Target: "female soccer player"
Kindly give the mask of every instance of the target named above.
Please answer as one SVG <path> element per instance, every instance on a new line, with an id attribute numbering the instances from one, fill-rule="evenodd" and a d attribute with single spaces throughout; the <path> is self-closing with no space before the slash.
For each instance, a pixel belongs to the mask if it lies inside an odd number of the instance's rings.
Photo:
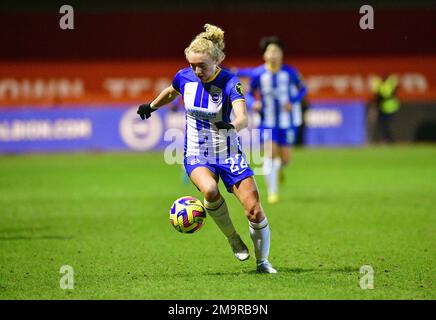
<path id="1" fill-rule="evenodd" d="M 185 56 L 190 66 L 179 71 L 175 76 L 171 86 L 165 89 L 150 103 L 139 106 L 138 113 L 142 119 L 149 118 L 152 112 L 174 100 L 178 94 L 183 96 L 186 113 L 186 123 L 184 153 L 184 166 L 190 179 L 203 195 L 206 209 L 228 240 L 236 258 L 242 261 L 250 258 L 248 249 L 233 226 L 226 203 L 218 188 L 219 177 L 223 180 L 228 192 L 233 193 L 239 200 L 249 221 L 249 230 L 254 246 L 258 273 L 277 273 L 268 260 L 270 244 L 270 229 L 259 199 L 259 193 L 251 170 L 240 148 L 237 132 L 246 127 L 248 123 L 245 101 L 242 86 L 236 76 L 220 68 L 219 64 L 224 60 L 224 31 L 218 27 L 206 23 L 203 33 L 198 34 L 185 50 Z M 233 109 L 234 114 L 233 119 L 229 118 Z"/>
<path id="2" fill-rule="evenodd" d="M 261 39 L 261 48 L 263 52 L 264 64 L 250 71 L 250 90 L 249 95 L 254 97 L 257 92 L 261 99 L 256 99 L 252 106 L 253 110 L 259 112 L 261 116 L 261 122 L 260 126 L 263 143 L 272 145 L 264 149 L 271 150 L 271 154 L 265 154 L 264 163 L 264 168 L 265 176 L 268 192 L 268 203 L 274 203 L 279 200 L 278 193 L 278 185 L 279 175 L 283 174 L 282 168 L 289 163 L 291 156 L 291 146 L 295 139 L 295 127 L 301 124 L 301 113 L 293 112 L 293 117 L 291 117 L 291 112 L 293 107 L 297 107 L 307 93 L 307 89 L 296 70 L 292 67 L 283 64 L 283 43 L 279 38 L 272 36 Z"/>

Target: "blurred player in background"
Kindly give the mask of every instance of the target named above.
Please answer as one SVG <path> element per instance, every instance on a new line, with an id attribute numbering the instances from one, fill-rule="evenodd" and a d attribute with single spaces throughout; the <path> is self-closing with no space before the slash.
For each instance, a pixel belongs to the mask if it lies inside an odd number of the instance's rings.
<path id="1" fill-rule="evenodd" d="M 208 212 L 228 240 L 236 258 L 242 261 L 250 258 L 248 249 L 233 226 L 226 203 L 218 188 L 219 177 L 223 180 L 228 192 L 233 193 L 239 200 L 249 221 L 249 230 L 254 246 L 258 273 L 277 273 L 268 260 L 270 244 L 270 231 L 267 219 L 263 211 L 253 172 L 247 163 L 240 147 L 237 132 L 247 127 L 248 121 L 245 99 L 241 83 L 236 76 L 218 66 L 224 59 L 224 31 L 215 26 L 206 23 L 205 32 L 199 33 L 185 50 L 185 55 L 190 67 L 180 70 L 174 77 L 172 85 L 162 91 L 152 102 L 139 106 L 138 113 L 142 119 L 149 118 L 152 112 L 173 101 L 178 95 L 182 95 L 186 112 L 186 123 L 184 153 L 184 163 L 186 171 L 191 180 L 204 196 L 204 204 Z M 231 120 L 231 111 L 234 115 Z"/>
<path id="2" fill-rule="evenodd" d="M 262 39 L 260 43 L 265 64 L 251 70 L 250 89 L 249 94 L 254 101 L 251 109 L 260 113 L 261 119 L 260 127 L 262 143 L 272 145 L 264 149 L 272 151 L 264 156 L 264 171 L 268 192 L 268 203 L 274 203 L 279 200 L 278 187 L 279 177 L 283 175 L 283 168 L 291 161 L 291 146 L 295 142 L 296 128 L 302 125 L 302 116 L 301 103 L 307 92 L 307 88 L 296 69 L 290 66 L 283 64 L 284 46 L 279 37 L 271 36 Z M 247 69 L 243 69 L 241 73 L 248 73 Z"/>

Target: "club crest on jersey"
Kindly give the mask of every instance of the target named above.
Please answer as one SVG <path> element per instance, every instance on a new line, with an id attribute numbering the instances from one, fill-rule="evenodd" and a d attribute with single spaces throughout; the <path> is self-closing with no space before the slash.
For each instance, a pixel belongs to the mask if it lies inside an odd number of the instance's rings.
<path id="1" fill-rule="evenodd" d="M 211 86 L 211 87 L 209 95 L 210 101 L 216 104 L 220 103 L 222 99 L 222 90 L 219 88 L 215 86 Z"/>
<path id="2" fill-rule="evenodd" d="M 242 96 L 244 96 L 244 90 L 242 84 L 238 82 L 235 87 L 236 91 Z"/>
<path id="3" fill-rule="evenodd" d="M 191 159 L 190 165 L 195 165 L 201 162 L 200 161 L 200 160 L 196 158 L 195 157 L 192 161 Z"/>

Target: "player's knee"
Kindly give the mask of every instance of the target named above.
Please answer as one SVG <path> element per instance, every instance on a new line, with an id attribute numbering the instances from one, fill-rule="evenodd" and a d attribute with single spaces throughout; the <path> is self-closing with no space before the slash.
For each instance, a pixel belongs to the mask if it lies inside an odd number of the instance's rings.
<path id="1" fill-rule="evenodd" d="M 209 183 L 202 186 L 201 191 L 205 199 L 209 201 L 215 201 L 218 197 L 219 193 L 218 189 L 218 185 L 214 182 L 213 183 Z"/>
<path id="2" fill-rule="evenodd" d="M 248 220 L 252 222 L 257 223 L 261 222 L 264 218 L 265 216 L 259 202 L 257 202 L 252 204 L 247 208 L 247 212 Z"/>

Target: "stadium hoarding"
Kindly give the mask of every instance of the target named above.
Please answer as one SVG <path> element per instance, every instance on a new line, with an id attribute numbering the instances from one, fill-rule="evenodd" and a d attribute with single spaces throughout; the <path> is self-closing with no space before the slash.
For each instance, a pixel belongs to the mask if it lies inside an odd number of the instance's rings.
<path id="1" fill-rule="evenodd" d="M 308 146 L 357 146 L 365 144 L 367 139 L 366 110 L 365 105 L 358 101 L 349 101 L 339 103 L 335 101 L 315 101 L 306 112 L 304 120 L 305 124 L 304 140 L 304 144 Z"/>
<path id="2" fill-rule="evenodd" d="M 181 113 L 161 112 L 147 121 L 141 121 L 136 112 L 136 107 L 131 108 L 116 106 L 111 107 L 105 106 L 83 107 L 77 108 L 46 110 L 9 110 L 0 112 L 0 152 L 5 153 L 40 152 L 98 151 L 125 151 L 129 150 L 144 151 L 163 148 L 165 146 L 163 138 L 165 128 L 169 126 L 173 127 L 177 124 L 183 124 L 184 117 Z"/>
<path id="3" fill-rule="evenodd" d="M 77 106 L 93 103 L 101 106 L 114 103 L 137 103 L 151 100 L 164 88 L 170 85 L 175 74 L 178 70 L 187 66 L 186 60 L 177 60 L 136 61 L 124 62 L 115 61 L 99 62 L 40 62 L 36 61 L 18 62 L 0 62 L 0 108 L 24 108 L 30 105 L 34 107 L 53 106 L 62 106 L 73 103 Z M 359 99 L 367 101 L 371 96 L 370 84 L 373 77 L 391 73 L 397 74 L 399 81 L 398 93 L 402 102 L 422 101 L 420 102 L 436 101 L 436 56 L 421 57 L 346 58 L 323 58 L 293 59 L 286 62 L 294 66 L 300 71 L 308 86 L 308 99 Z M 255 59 L 226 59 L 226 67 L 254 67 L 262 62 Z M 248 85 L 248 79 L 242 79 L 244 85 Z"/>
<path id="4" fill-rule="evenodd" d="M 178 155 L 183 154 L 183 133 L 185 122 L 184 112 L 173 111 L 167 108 L 163 108 L 146 121 L 142 121 L 136 113 L 137 107 L 131 105 L 82 106 L 68 108 L 50 109 L 42 109 L 28 108 L 21 110 L 8 109 L 0 111 L 0 153 L 53 152 L 98 151 L 135 151 L 142 152 L 156 150 L 162 150 L 172 144 L 173 150 L 177 149 Z M 315 104 L 312 115 L 308 119 L 309 126 L 306 130 L 311 138 L 306 142 L 312 145 L 320 144 L 327 145 L 348 144 L 353 145 L 364 144 L 364 126 L 356 125 L 364 122 L 363 106 L 359 104 L 346 104 L 336 103 L 335 107 Z M 314 114 L 320 110 L 330 110 L 327 112 L 339 112 L 339 121 L 325 113 Z M 256 134 L 249 136 L 251 148 L 258 144 L 253 140 Z M 247 136 L 243 134 L 241 139 L 247 141 Z M 329 138 L 318 138 L 325 134 Z M 254 119 L 249 123 L 255 123 Z"/>

